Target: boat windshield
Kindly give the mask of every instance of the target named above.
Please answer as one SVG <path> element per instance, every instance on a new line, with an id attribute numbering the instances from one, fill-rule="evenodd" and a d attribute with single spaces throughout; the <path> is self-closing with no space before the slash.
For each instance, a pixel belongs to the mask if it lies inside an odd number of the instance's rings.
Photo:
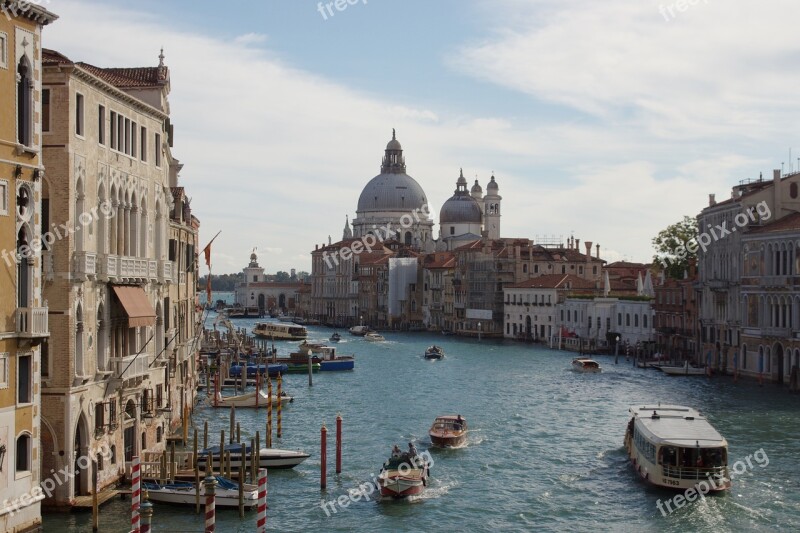
<path id="1" fill-rule="evenodd" d="M 454 419 L 437 419 L 434 423 L 432 429 L 434 431 L 462 431 L 466 425 L 464 421 L 460 422 Z"/>
<path id="2" fill-rule="evenodd" d="M 658 464 L 662 465 L 665 476 L 682 479 L 705 479 L 708 475 L 722 472 L 726 469 L 728 460 L 726 447 L 702 448 L 695 447 L 661 446 L 658 452 Z"/>

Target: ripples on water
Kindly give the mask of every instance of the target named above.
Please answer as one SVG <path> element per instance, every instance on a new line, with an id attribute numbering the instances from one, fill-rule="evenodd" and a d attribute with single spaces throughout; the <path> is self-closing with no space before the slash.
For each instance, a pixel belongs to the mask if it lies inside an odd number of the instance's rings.
<path id="1" fill-rule="evenodd" d="M 339 352 L 357 354 L 356 371 L 349 373 L 315 374 L 313 388 L 307 387 L 307 375 L 286 376 L 286 390 L 298 399 L 284 411 L 284 437 L 276 446 L 308 450 L 313 457 L 292 471 L 270 471 L 269 529 L 284 532 L 322 531 L 590 531 L 767 531 L 800 529 L 800 467 L 798 397 L 777 387 L 720 379 L 668 377 L 654 370 L 634 369 L 629 361 L 598 356 L 605 372 L 596 376 L 569 372 L 572 354 L 529 345 L 418 334 L 388 334 L 386 343 L 372 343 L 348 336 L 339 345 Z M 655 505 L 675 494 L 643 485 L 630 467 L 622 443 L 630 404 L 659 402 L 688 404 L 702 410 L 729 442 L 731 463 L 763 448 L 771 463 L 738 476 L 730 493 L 710 497 L 663 517 Z M 319 500 L 333 500 L 375 477 L 395 442 L 403 447 L 411 440 L 421 451 L 431 443 L 426 432 L 437 414 L 460 413 L 470 422 L 468 445 L 462 449 L 430 451 L 434 459 L 431 483 L 424 496 L 412 504 L 359 501 L 327 518 Z M 200 531 L 203 519 L 190 509 L 156 505 L 154 531 Z M 127 531 L 127 502 L 113 502 L 101 510 L 101 531 Z M 218 442 L 220 429 L 228 430 L 228 412 L 199 405 L 195 414 L 199 426 L 208 418 L 212 442 Z M 46 516 L 45 531 L 87 531 L 88 515 Z M 243 441 L 260 429 L 263 440 L 267 411 L 239 409 L 236 417 L 242 424 Z M 220 512 L 219 532 L 253 532 L 255 513 L 240 522 L 236 511 Z M 328 490 L 319 491 L 319 433 L 322 422 L 328 425 Z M 344 417 L 344 473 L 333 475 L 335 414 Z M 426 361 L 420 356 L 432 342 L 443 346 L 448 356 L 442 361 Z M 311 342 L 326 341 L 332 330 L 311 328 Z M 275 343 L 284 354 L 297 343 Z"/>

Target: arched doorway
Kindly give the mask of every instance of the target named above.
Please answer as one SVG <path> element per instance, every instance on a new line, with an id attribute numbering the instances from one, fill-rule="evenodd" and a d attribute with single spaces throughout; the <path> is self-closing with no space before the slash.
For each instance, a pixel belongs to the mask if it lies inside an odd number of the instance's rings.
<path id="1" fill-rule="evenodd" d="M 286 306 L 286 298 L 285 294 L 281 294 L 279 295 L 278 306 L 283 310 L 285 310 Z"/>
<path id="2" fill-rule="evenodd" d="M 531 339 L 532 337 L 532 323 L 530 315 L 526 316 L 526 339 Z"/>
<path id="3" fill-rule="evenodd" d="M 259 313 L 263 315 L 265 313 L 266 309 L 266 299 L 264 294 L 260 293 L 258 296 L 258 303 Z"/>
<path id="4" fill-rule="evenodd" d="M 74 490 L 74 496 L 83 496 L 89 494 L 89 482 L 90 472 L 81 468 L 81 465 L 85 466 L 86 460 L 80 460 L 84 457 L 88 457 L 89 450 L 88 447 L 89 443 L 88 426 L 86 418 L 81 412 L 75 431 L 74 446 L 73 454 Z"/>
<path id="5" fill-rule="evenodd" d="M 776 366 L 777 381 L 780 385 L 784 383 L 785 370 L 784 365 L 784 352 L 782 344 L 776 342 L 773 346 L 773 350 L 774 358 Z"/>
<path id="6" fill-rule="evenodd" d="M 58 442 L 56 438 L 56 434 L 53 430 L 48 420 L 42 416 L 41 421 L 39 455 L 42 475 L 42 482 L 52 477 L 51 472 L 57 471 L 61 468 L 58 462 Z M 62 488 L 58 488 L 56 492 L 49 495 L 45 492 L 46 497 L 52 499 L 53 497 L 60 498 L 64 497 Z"/>

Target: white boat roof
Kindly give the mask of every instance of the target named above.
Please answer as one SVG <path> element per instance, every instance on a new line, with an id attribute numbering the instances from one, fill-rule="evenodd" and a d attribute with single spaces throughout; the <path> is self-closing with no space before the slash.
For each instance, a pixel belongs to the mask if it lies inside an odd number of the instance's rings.
<path id="1" fill-rule="evenodd" d="M 644 433 L 648 440 L 656 444 L 686 447 L 698 446 L 702 448 L 713 447 L 727 447 L 727 442 L 699 411 L 686 406 L 657 404 L 630 406 L 629 411 L 640 429 Z"/>

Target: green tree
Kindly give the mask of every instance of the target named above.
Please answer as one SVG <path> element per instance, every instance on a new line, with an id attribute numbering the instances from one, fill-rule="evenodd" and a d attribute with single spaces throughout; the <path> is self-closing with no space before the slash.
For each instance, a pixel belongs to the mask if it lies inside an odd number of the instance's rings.
<path id="1" fill-rule="evenodd" d="M 654 263 L 660 266 L 668 276 L 677 279 L 682 279 L 685 271 L 688 270 L 689 261 L 697 256 L 698 242 L 697 244 L 698 228 L 696 219 L 685 215 L 682 220 L 669 226 L 660 232 L 652 241 L 655 250 Z"/>
<path id="2" fill-rule="evenodd" d="M 284 271 L 278 271 L 275 275 L 274 281 L 278 282 L 286 282 L 290 281 L 290 274 Z"/>

